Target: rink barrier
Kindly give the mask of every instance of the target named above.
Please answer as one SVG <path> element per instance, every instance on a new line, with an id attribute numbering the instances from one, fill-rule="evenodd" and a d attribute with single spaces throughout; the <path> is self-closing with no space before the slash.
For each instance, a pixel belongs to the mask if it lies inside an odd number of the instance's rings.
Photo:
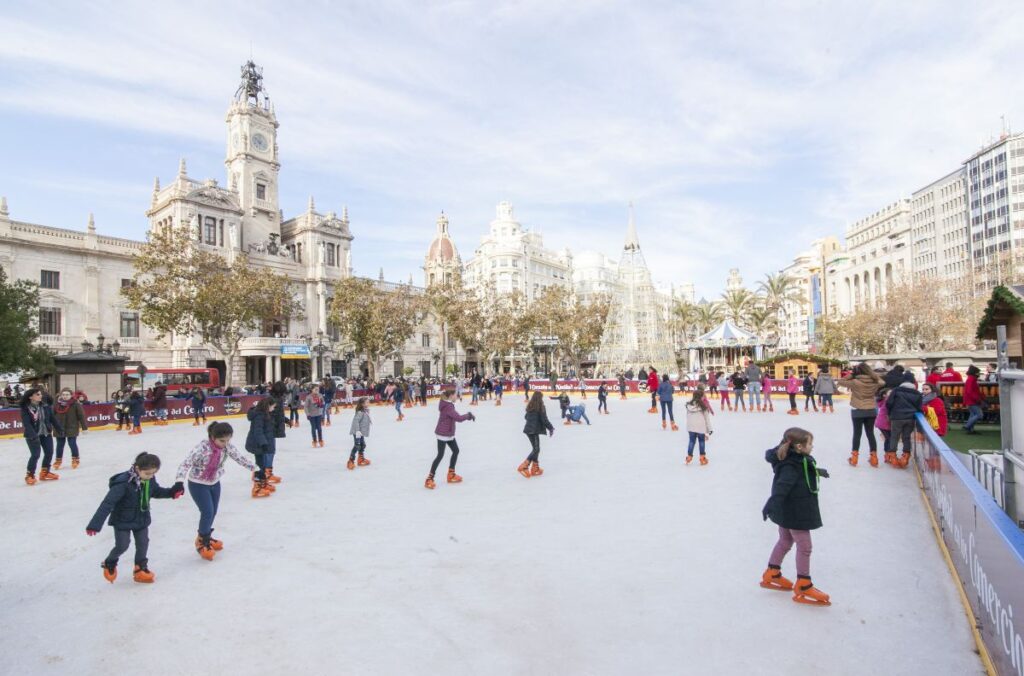
<path id="1" fill-rule="evenodd" d="M 993 497 L 929 425 L 922 414 L 918 414 L 914 459 L 922 496 L 932 520 L 937 540 L 960 590 L 961 598 L 970 620 L 980 656 L 989 674 L 1024 676 L 1024 570 L 1024 534 L 1001 508 Z"/>

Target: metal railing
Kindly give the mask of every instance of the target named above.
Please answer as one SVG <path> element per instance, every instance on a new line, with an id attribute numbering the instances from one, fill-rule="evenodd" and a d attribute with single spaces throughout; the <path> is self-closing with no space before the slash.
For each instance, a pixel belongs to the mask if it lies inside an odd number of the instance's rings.
<path id="1" fill-rule="evenodd" d="M 982 455 L 991 455 L 987 453 L 980 454 L 971 449 L 968 453 L 971 460 L 971 467 L 972 473 L 988 494 L 992 496 L 1001 509 L 1005 510 L 1006 500 L 1006 490 L 1003 470 L 994 464 L 984 460 Z"/>

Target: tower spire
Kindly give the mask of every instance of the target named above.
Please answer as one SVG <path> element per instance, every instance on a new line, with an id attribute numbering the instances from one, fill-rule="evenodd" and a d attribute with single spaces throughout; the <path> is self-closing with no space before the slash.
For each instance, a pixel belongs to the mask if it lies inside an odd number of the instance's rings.
<path id="1" fill-rule="evenodd" d="M 179 169 L 178 174 L 179 178 L 186 178 L 187 176 L 186 161 L 184 157 L 181 157 L 179 164 Z"/>
<path id="2" fill-rule="evenodd" d="M 311 194 L 309 197 L 307 211 L 312 214 L 315 210 L 314 198 Z"/>
<path id="3" fill-rule="evenodd" d="M 640 246 L 636 229 L 634 215 L 633 204 L 630 200 L 629 205 L 629 214 L 626 239 L 624 245 L 624 249 L 630 251 L 639 250 Z"/>
<path id="4" fill-rule="evenodd" d="M 4 196 L 0 198 L 0 217 L 9 217 L 9 213 L 8 209 L 7 198 Z"/>
<path id="5" fill-rule="evenodd" d="M 87 226 L 88 232 L 95 233 L 95 229 L 94 214 L 90 211 Z"/>

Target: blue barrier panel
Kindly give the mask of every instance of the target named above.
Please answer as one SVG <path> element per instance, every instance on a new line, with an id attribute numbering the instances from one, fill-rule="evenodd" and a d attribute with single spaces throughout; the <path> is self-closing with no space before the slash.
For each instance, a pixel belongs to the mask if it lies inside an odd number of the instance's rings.
<path id="1" fill-rule="evenodd" d="M 927 497 L 940 523 L 942 535 L 978 622 L 978 629 L 999 674 L 1024 676 L 1024 534 L 1002 510 L 956 455 L 932 429 L 922 415 L 918 414 L 918 429 L 924 434 L 917 439 L 914 457 L 923 478 Z"/>

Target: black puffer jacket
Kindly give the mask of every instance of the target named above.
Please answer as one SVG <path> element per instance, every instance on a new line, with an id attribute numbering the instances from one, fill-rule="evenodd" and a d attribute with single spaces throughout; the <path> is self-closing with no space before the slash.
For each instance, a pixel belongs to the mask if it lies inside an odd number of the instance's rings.
<path id="1" fill-rule="evenodd" d="M 549 431 L 553 432 L 554 428 L 547 416 L 546 409 L 542 406 L 539 411 L 527 411 L 525 414 L 526 421 L 523 432 L 526 434 L 543 434 Z"/>
<path id="2" fill-rule="evenodd" d="M 276 404 L 274 409 L 271 414 L 273 421 L 273 436 L 276 438 L 286 438 L 286 421 L 284 408 L 285 404 L 285 396 L 281 394 L 279 395 L 272 395 Z"/>
<path id="3" fill-rule="evenodd" d="M 104 521 L 109 514 L 109 525 L 116 529 L 127 529 L 136 530 L 148 527 L 151 523 L 149 504 L 143 498 L 144 481 L 137 483 L 131 479 L 131 471 L 126 471 L 110 477 L 108 493 L 88 525 L 87 530 L 100 531 Z M 173 498 L 173 489 L 161 487 L 154 478 L 149 480 L 149 498 Z"/>
<path id="4" fill-rule="evenodd" d="M 258 454 L 274 453 L 276 449 L 276 440 L 274 432 L 273 413 L 260 413 L 255 406 L 249 409 L 247 415 L 250 425 L 245 444 L 245 448 L 249 453 Z"/>
<path id="5" fill-rule="evenodd" d="M 892 390 L 885 404 L 890 420 L 907 420 L 914 419 L 917 413 L 922 411 L 923 397 L 921 393 L 911 385 L 904 384 Z"/>
<path id="6" fill-rule="evenodd" d="M 819 487 L 819 479 L 815 461 L 811 456 L 801 454 L 791 449 L 784 460 L 779 461 L 776 447 L 765 452 L 765 458 L 772 466 L 774 473 L 771 496 L 762 510 L 773 522 L 784 528 L 799 530 L 813 530 L 822 526 L 817 494 Z"/>

